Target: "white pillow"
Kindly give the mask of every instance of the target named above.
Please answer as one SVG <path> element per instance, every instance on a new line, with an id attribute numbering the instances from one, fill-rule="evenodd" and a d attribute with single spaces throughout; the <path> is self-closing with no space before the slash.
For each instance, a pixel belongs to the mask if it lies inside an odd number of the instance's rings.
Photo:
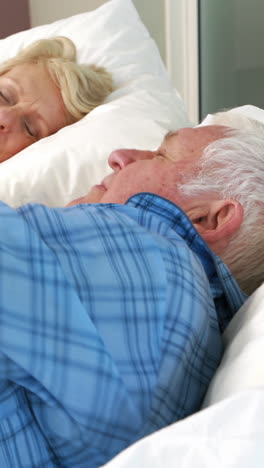
<path id="1" fill-rule="evenodd" d="M 15 55 L 19 49 L 40 38 L 58 35 L 65 35 L 72 39 L 76 45 L 80 62 L 92 62 L 106 67 L 112 72 L 117 90 L 108 98 L 107 102 L 93 111 L 79 122 L 69 127 L 62 129 L 57 133 L 32 145 L 1 165 L 0 170 L 0 199 L 15 207 L 28 202 L 38 202 L 53 206 L 63 206 L 69 201 L 86 193 L 91 185 L 100 182 L 108 171 L 107 158 L 111 150 L 122 147 L 135 147 L 143 149 L 151 149 L 157 147 L 168 130 L 190 125 L 180 96 L 172 87 L 156 46 L 142 22 L 131 0 L 112 0 L 95 10 L 16 34 L 0 41 L 0 62 Z"/>
<path id="2" fill-rule="evenodd" d="M 228 326 L 223 336 L 224 346 L 224 354 L 220 365 L 216 373 L 209 386 L 204 402 L 203 407 L 209 406 L 239 392 L 253 388 L 264 387 L 264 367 L 263 363 L 264 347 L 264 284 L 257 289 L 236 314 Z"/>
<path id="3" fill-rule="evenodd" d="M 264 124 L 264 110 L 256 106 L 250 105 L 244 105 L 229 110 L 230 113 L 234 113 L 240 116 L 251 118 L 260 122 Z M 203 120 L 199 126 L 214 125 L 215 123 L 215 119 L 214 114 L 208 114 Z"/>
<path id="4" fill-rule="evenodd" d="M 264 452 L 263 436 L 264 428 L 263 414 L 264 410 L 264 389 L 246 391 L 225 400 L 218 404 L 197 413 L 160 430 L 138 441 L 126 449 L 101 468 L 250 468 L 263 468 Z"/>

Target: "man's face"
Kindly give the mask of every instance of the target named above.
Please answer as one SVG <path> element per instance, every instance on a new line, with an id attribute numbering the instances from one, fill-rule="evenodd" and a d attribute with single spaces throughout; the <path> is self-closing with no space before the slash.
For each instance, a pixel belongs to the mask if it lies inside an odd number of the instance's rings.
<path id="1" fill-rule="evenodd" d="M 197 161 L 201 156 L 204 148 L 210 143 L 222 137 L 227 127 L 221 126 L 203 126 L 205 127 L 188 128 L 184 128 L 169 134 L 165 137 L 160 147 L 155 151 L 144 151 L 129 149 L 122 149 L 114 151 L 110 154 L 108 162 L 113 171 L 110 175 L 106 176 L 100 185 L 95 185 L 86 196 L 72 202 L 70 206 L 80 203 L 114 203 L 123 204 L 133 195 L 140 192 L 150 192 L 159 195 L 172 201 L 178 204 L 182 209 L 186 210 L 185 201 L 177 189 L 178 184 L 182 182 L 184 176 L 193 171 L 193 163 Z"/>
<path id="2" fill-rule="evenodd" d="M 0 76 L 0 162 L 4 161 L 36 141 L 54 133 L 67 124 L 66 112 L 59 89 L 54 83 L 44 65 L 40 64 L 25 64 L 14 66 L 11 70 Z"/>

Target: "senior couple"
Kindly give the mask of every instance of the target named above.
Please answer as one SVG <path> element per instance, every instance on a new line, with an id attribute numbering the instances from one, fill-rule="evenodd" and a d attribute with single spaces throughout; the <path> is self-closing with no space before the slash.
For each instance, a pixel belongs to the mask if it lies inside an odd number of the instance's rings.
<path id="1" fill-rule="evenodd" d="M 208 386 L 222 356 L 221 334 L 244 301 L 263 281 L 264 161 L 264 130 L 260 124 L 249 119 L 241 121 L 228 112 L 214 116 L 214 125 L 181 129 L 167 134 L 157 151 L 119 149 L 110 154 L 108 162 L 113 172 L 82 197 L 64 208 L 50 208 L 40 205 L 26 205 L 15 210 L 0 204 L 0 309 L 1 313 L 0 336 L 0 465 L 8 467 L 21 466 L 99 467 L 136 440 L 199 410 Z"/>

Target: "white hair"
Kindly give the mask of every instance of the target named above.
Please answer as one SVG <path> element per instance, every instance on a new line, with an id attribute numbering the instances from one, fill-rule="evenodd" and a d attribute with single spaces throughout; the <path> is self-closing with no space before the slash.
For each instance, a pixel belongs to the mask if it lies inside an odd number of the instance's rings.
<path id="1" fill-rule="evenodd" d="M 186 196 L 208 195 L 208 193 L 215 193 L 223 199 L 234 199 L 240 202 L 244 210 L 244 219 L 238 231 L 233 237 L 221 257 L 228 266 L 244 291 L 251 293 L 264 281 L 264 124 L 244 117 L 240 129 L 227 129 L 224 136 L 208 145 L 204 150 L 202 156 L 198 162 L 199 170 L 186 180 L 181 189 Z M 235 124 L 226 120 L 221 122 L 225 125 Z"/>

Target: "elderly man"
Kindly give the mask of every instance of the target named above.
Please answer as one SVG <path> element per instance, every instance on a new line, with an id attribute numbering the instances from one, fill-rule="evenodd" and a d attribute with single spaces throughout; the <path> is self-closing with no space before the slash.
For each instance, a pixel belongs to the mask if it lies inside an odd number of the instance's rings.
<path id="1" fill-rule="evenodd" d="M 136 440 L 198 410 L 210 381 L 221 358 L 221 333 L 246 298 L 230 271 L 251 291 L 263 280 L 263 247 L 258 228 L 263 226 L 264 138 L 260 131 L 233 130 L 223 126 L 206 126 L 193 129 L 183 129 L 167 135 L 157 151 L 117 150 L 110 155 L 109 163 L 114 171 L 82 198 L 72 203 L 70 207 L 53 209 L 38 205 L 28 205 L 15 210 L 1 205 L 0 247 L 1 251 L 0 302 L 1 317 L 0 334 L 1 401 L 0 405 L 1 423 L 0 463 L 2 467 L 32 466 L 98 467 Z"/>

